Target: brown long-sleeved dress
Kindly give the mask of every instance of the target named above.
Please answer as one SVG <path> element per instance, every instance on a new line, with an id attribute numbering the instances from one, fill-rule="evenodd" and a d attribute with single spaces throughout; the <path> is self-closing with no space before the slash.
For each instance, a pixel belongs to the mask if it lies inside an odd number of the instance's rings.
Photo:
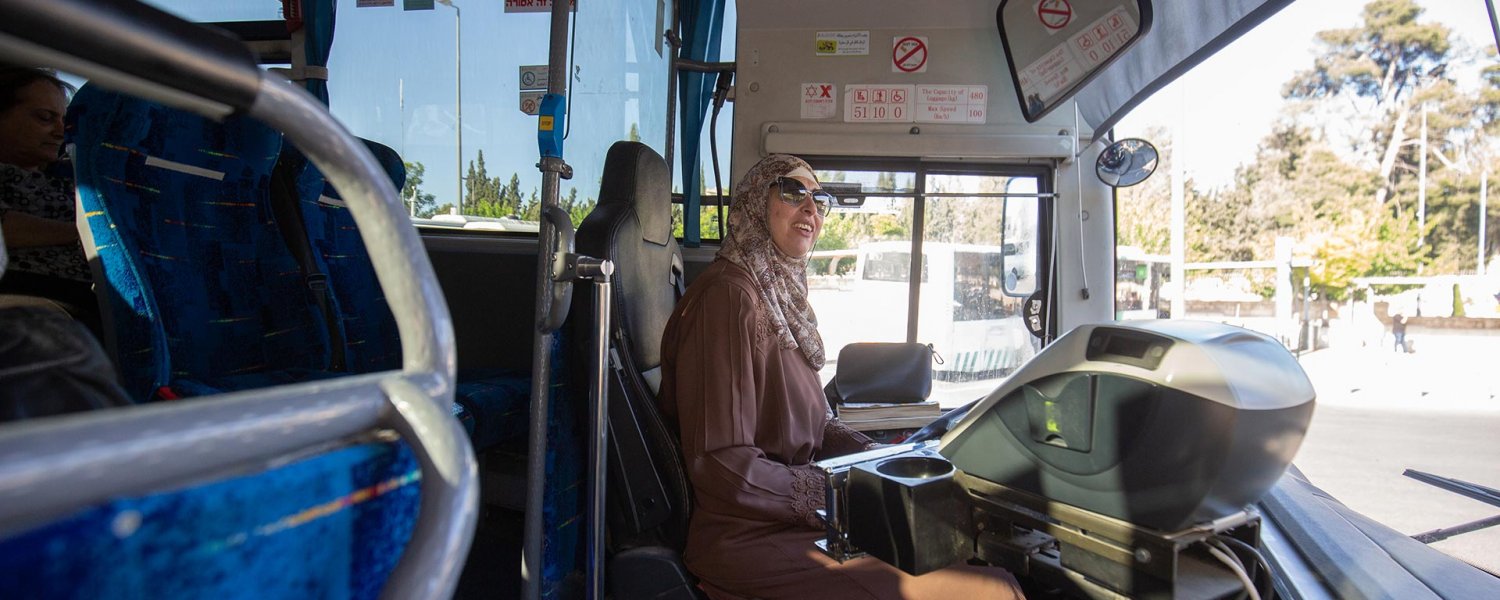
<path id="1" fill-rule="evenodd" d="M 684 457 L 696 501 L 684 558 L 711 597 L 719 598 L 1019 598 L 1021 593 L 1008 573 L 998 568 L 956 566 L 916 578 L 871 557 L 839 564 L 820 553 L 813 544 L 823 533 L 812 512 L 823 505 L 823 476 L 810 465 L 811 461 L 862 449 L 868 440 L 830 417 L 818 376 L 798 349 L 781 349 L 774 334 L 768 332 L 755 282 L 746 270 L 720 258 L 695 280 L 666 325 L 663 342 L 662 409 L 679 422 Z"/>

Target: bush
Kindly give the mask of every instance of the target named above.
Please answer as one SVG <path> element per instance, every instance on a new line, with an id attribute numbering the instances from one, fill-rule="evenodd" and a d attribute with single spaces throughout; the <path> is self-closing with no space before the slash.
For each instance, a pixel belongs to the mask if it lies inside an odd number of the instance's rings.
<path id="1" fill-rule="evenodd" d="M 1465 314 L 1463 298 L 1460 291 L 1460 287 L 1458 283 L 1454 283 L 1452 293 L 1453 297 L 1452 310 L 1452 317 L 1465 317 Z"/>

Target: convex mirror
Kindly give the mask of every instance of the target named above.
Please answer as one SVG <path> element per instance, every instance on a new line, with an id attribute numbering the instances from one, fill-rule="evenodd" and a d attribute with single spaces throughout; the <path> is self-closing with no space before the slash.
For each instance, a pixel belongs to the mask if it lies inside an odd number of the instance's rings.
<path id="1" fill-rule="evenodd" d="M 1099 156 L 1096 162 L 1096 173 L 1100 180 L 1107 185 L 1117 188 L 1133 186 L 1147 179 L 1156 169 L 1159 155 L 1155 146 L 1144 140 L 1132 138 L 1117 141 L 1106 148 Z"/>
<path id="2" fill-rule="evenodd" d="M 1004 0 L 997 11 L 997 23 L 1008 66 L 1024 118 L 1029 122 L 1035 122 L 1074 95 L 1149 31 L 1152 17 L 1150 0 Z"/>

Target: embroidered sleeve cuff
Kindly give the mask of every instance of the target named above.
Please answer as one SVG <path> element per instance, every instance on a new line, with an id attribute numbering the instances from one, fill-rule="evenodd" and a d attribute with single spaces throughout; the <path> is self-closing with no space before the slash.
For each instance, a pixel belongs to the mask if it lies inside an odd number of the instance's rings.
<path id="1" fill-rule="evenodd" d="M 824 427 L 821 457 L 831 457 L 871 449 L 880 445 L 867 436 L 836 419 L 829 419 Z"/>
<path id="2" fill-rule="evenodd" d="M 822 529 L 824 525 L 815 512 L 825 506 L 825 477 L 822 472 L 810 466 L 792 467 L 793 478 L 792 485 L 792 503 L 793 522 L 815 529 Z"/>

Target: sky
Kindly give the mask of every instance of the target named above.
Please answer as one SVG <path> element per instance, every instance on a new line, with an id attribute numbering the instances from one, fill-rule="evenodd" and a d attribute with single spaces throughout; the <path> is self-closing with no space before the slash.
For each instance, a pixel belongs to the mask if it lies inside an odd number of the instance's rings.
<path id="1" fill-rule="evenodd" d="M 1321 30 L 1359 26 L 1365 0 L 1298 0 L 1144 102 L 1117 124 L 1116 139 L 1140 135 L 1153 125 L 1180 129 L 1185 170 L 1202 187 L 1223 187 L 1231 183 L 1235 167 L 1252 160 L 1258 143 L 1267 134 L 1284 103 L 1279 90 L 1296 72 L 1311 68 L 1317 50 L 1314 35 Z M 1493 43 L 1484 0 L 1418 0 L 1425 10 L 1419 21 L 1433 20 L 1443 23 L 1474 46 Z"/>

